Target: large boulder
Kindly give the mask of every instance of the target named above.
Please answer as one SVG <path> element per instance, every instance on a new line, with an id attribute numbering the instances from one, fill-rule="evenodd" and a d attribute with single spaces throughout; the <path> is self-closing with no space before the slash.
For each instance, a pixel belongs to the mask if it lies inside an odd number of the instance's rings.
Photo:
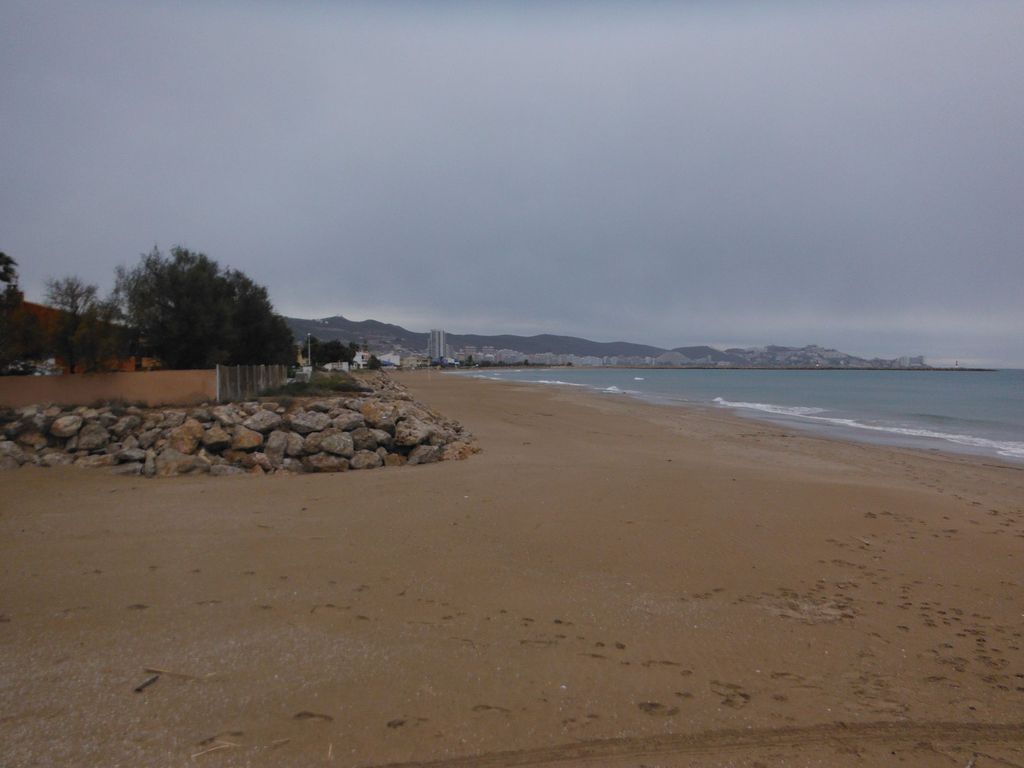
<path id="1" fill-rule="evenodd" d="M 372 430 L 366 427 L 362 427 L 354 430 L 350 434 L 356 451 L 375 451 L 378 446 L 378 442 L 373 432 L 384 432 L 381 430 Z"/>
<path id="2" fill-rule="evenodd" d="M 177 427 L 184 423 L 187 415 L 184 411 L 167 411 L 162 413 L 162 418 L 159 424 L 160 427 L 165 428 L 172 428 Z"/>
<path id="3" fill-rule="evenodd" d="M 155 427 L 154 428 L 148 429 L 138 435 L 138 441 L 139 447 L 146 449 L 151 448 L 162 435 L 162 429 Z"/>
<path id="4" fill-rule="evenodd" d="M 86 468 L 108 467 L 118 464 L 116 456 L 109 454 L 94 454 L 77 457 L 74 462 L 75 466 Z"/>
<path id="5" fill-rule="evenodd" d="M 181 452 L 168 446 L 156 457 L 155 466 L 156 476 L 169 476 L 185 474 L 191 474 L 209 471 L 209 464 L 198 456 Z"/>
<path id="6" fill-rule="evenodd" d="M 73 463 L 75 459 L 73 455 L 57 450 L 47 453 L 41 454 L 39 458 L 42 465 L 48 467 L 69 465 Z"/>
<path id="7" fill-rule="evenodd" d="M 77 450 L 94 451 L 102 448 L 110 441 L 110 434 L 103 426 L 97 423 L 88 423 L 82 427 L 77 436 L 78 439 L 77 444 Z"/>
<path id="8" fill-rule="evenodd" d="M 190 417 L 201 422 L 210 422 L 213 418 L 211 411 L 208 407 L 202 406 L 191 409 L 189 413 Z"/>
<path id="9" fill-rule="evenodd" d="M 131 433 L 141 425 L 142 421 L 140 417 L 133 414 L 123 416 L 110 427 L 111 433 L 117 437 L 122 438 L 126 435 Z"/>
<path id="10" fill-rule="evenodd" d="M 28 422 L 22 420 L 15 417 L 14 420 L 7 422 L 3 427 L 3 433 L 6 438 L 13 440 L 20 434 L 29 428 Z"/>
<path id="11" fill-rule="evenodd" d="M 121 475 L 127 475 L 132 476 L 137 475 L 141 475 L 143 470 L 144 465 L 140 462 L 131 462 L 129 463 L 123 463 L 116 466 L 111 469 L 111 473 Z"/>
<path id="12" fill-rule="evenodd" d="M 201 423 L 195 419 L 189 418 L 182 425 L 171 430 L 168 436 L 168 446 L 182 453 L 189 454 L 195 453 L 204 435 L 204 429 Z"/>
<path id="13" fill-rule="evenodd" d="M 331 426 L 338 430 L 349 431 L 365 426 L 365 419 L 361 414 L 346 410 L 342 410 L 331 420 Z"/>
<path id="14" fill-rule="evenodd" d="M 476 446 L 462 441 L 456 440 L 443 447 L 442 452 L 442 460 L 463 460 L 479 450 Z"/>
<path id="15" fill-rule="evenodd" d="M 393 436 L 385 430 L 377 429 L 370 429 L 369 431 L 376 441 L 379 446 L 385 448 L 391 448 L 393 444 Z"/>
<path id="16" fill-rule="evenodd" d="M 50 433 L 59 438 L 68 438 L 77 434 L 81 428 L 84 420 L 79 416 L 74 414 L 69 414 L 55 419 L 50 427 Z"/>
<path id="17" fill-rule="evenodd" d="M 442 460 L 442 448 L 435 446 L 423 445 L 419 445 L 410 452 L 408 456 L 408 464 L 412 465 L 432 463 Z"/>
<path id="18" fill-rule="evenodd" d="M 229 464 L 212 465 L 209 472 L 211 476 L 217 476 L 238 475 L 245 474 L 245 470 L 239 467 Z"/>
<path id="19" fill-rule="evenodd" d="M 290 415 L 287 420 L 293 431 L 303 435 L 313 432 L 325 430 L 330 424 L 332 419 L 325 413 L 316 411 L 300 411 Z"/>
<path id="20" fill-rule="evenodd" d="M 229 427 L 234 426 L 241 421 L 241 416 L 233 405 L 220 405 L 211 409 L 211 414 L 219 423 L 223 427 Z"/>
<path id="21" fill-rule="evenodd" d="M 434 428 L 430 425 L 414 418 L 409 418 L 400 422 L 396 425 L 394 443 L 399 446 L 409 447 L 418 445 L 427 442 L 430 438 Z"/>
<path id="22" fill-rule="evenodd" d="M 128 463 L 143 462 L 146 457 L 146 451 L 140 448 L 130 448 L 126 449 L 123 449 L 115 454 L 117 461 L 123 463 Z"/>
<path id="23" fill-rule="evenodd" d="M 429 444 L 436 446 L 443 446 L 450 442 L 454 441 L 456 437 L 454 433 L 444 428 L 440 428 L 433 431 L 429 439 Z"/>
<path id="24" fill-rule="evenodd" d="M 361 413 L 368 425 L 372 427 L 379 428 L 385 424 L 394 424 L 396 417 L 396 410 L 393 404 L 379 400 L 368 399 L 364 401 L 361 407 Z"/>
<path id="25" fill-rule="evenodd" d="M 270 472 L 275 468 L 268 458 L 265 453 L 257 451 L 247 454 L 249 460 L 248 464 L 250 469 L 253 469 L 257 467 L 264 472 Z"/>
<path id="26" fill-rule="evenodd" d="M 376 452 L 367 450 L 358 450 L 349 460 L 351 468 L 355 470 L 376 468 L 382 466 L 383 462 L 381 458 Z"/>
<path id="27" fill-rule="evenodd" d="M 305 441 L 302 436 L 290 431 L 287 435 L 287 444 L 285 452 L 288 457 L 300 457 L 305 453 L 304 449 Z"/>
<path id="28" fill-rule="evenodd" d="M 338 429 L 330 428 L 321 432 L 317 432 L 311 433 L 303 438 L 303 455 L 309 455 L 321 452 L 322 450 L 321 446 L 322 440 L 330 435 L 338 433 Z"/>
<path id="29" fill-rule="evenodd" d="M 321 450 L 335 455 L 342 456 L 347 458 L 352 456 L 355 450 L 352 438 L 349 433 L 341 432 L 330 433 L 320 441 L 320 446 Z"/>
<path id="30" fill-rule="evenodd" d="M 263 436 L 260 432 L 252 430 L 244 426 L 239 425 L 235 427 L 234 434 L 234 438 L 231 445 L 232 449 L 248 451 L 258 449 L 263 443 Z"/>
<path id="31" fill-rule="evenodd" d="M 21 433 L 17 436 L 16 441 L 21 446 L 37 451 L 48 446 L 48 441 L 45 435 L 38 430 L 32 429 Z"/>
<path id="32" fill-rule="evenodd" d="M 263 453 L 266 457 L 270 465 L 275 468 L 281 466 L 288 446 L 288 433 L 282 431 L 274 430 L 267 438 Z"/>
<path id="33" fill-rule="evenodd" d="M 218 452 L 223 450 L 231 445 L 233 438 L 225 429 L 218 424 L 213 424 L 210 428 L 205 430 L 201 438 L 202 443 L 204 448 L 209 451 Z"/>
<path id="34" fill-rule="evenodd" d="M 0 458 L 10 459 L 16 462 L 19 466 L 27 460 L 27 457 L 22 449 L 15 443 L 11 441 L 0 441 Z"/>
<path id="35" fill-rule="evenodd" d="M 317 453 L 312 455 L 306 456 L 302 459 L 302 465 L 304 470 L 308 472 L 337 472 L 349 470 L 349 463 L 346 458 L 328 453 Z"/>
<path id="36" fill-rule="evenodd" d="M 282 422 L 282 417 L 273 411 L 264 409 L 259 409 L 251 416 L 243 421 L 243 424 L 247 429 L 262 433 L 268 433 L 278 428 Z"/>

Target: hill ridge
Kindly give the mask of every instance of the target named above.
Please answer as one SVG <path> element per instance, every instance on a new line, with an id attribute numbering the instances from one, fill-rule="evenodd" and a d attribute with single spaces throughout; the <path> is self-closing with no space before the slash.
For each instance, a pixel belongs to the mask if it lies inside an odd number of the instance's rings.
<path id="1" fill-rule="evenodd" d="M 525 336 L 512 334 L 491 335 L 446 333 L 446 341 L 453 350 L 468 346 L 515 350 L 527 357 L 546 353 L 601 358 L 625 358 L 626 365 L 647 357 L 658 365 L 718 365 L 748 367 L 787 367 L 888 368 L 899 367 L 900 360 L 909 361 L 904 367 L 926 368 L 922 357 L 893 360 L 875 358 L 867 359 L 817 345 L 794 347 L 774 345 L 752 348 L 730 348 L 723 351 L 705 344 L 667 348 L 624 341 L 599 342 L 579 337 L 546 333 Z M 428 342 L 429 333 L 411 331 L 399 325 L 373 320 L 353 321 L 340 315 L 317 319 L 285 318 L 297 341 L 304 341 L 308 332 L 322 341 L 365 342 L 375 351 L 398 350 L 413 353 L 425 353 Z"/>

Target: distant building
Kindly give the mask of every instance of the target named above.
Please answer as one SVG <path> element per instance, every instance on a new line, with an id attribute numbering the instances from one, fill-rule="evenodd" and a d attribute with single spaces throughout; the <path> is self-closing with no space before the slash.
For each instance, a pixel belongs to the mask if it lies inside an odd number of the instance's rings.
<path id="1" fill-rule="evenodd" d="M 447 352 L 446 348 L 445 331 L 441 329 L 432 329 L 429 334 L 428 345 L 428 358 L 432 361 L 440 360 L 445 357 Z"/>
<path id="2" fill-rule="evenodd" d="M 401 360 L 400 367 L 404 369 L 413 369 L 427 366 L 430 362 L 428 358 L 422 355 L 402 355 Z"/>

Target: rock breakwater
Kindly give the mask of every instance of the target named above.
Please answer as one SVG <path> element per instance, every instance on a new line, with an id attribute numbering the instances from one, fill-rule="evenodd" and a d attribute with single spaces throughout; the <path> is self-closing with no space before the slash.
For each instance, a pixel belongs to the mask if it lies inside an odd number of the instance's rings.
<path id="1" fill-rule="evenodd" d="M 114 404 L 72 408 L 41 404 L 0 412 L 0 469 L 14 469 L 24 465 L 48 466 L 65 465 L 100 468 L 119 474 L 159 477 L 199 473 L 210 474 L 336 472 L 464 459 L 478 450 L 473 437 L 458 424 L 414 400 L 400 384 L 383 375 L 376 376 L 373 390 L 330 397 L 282 398 L 185 408 L 152 409 Z"/>

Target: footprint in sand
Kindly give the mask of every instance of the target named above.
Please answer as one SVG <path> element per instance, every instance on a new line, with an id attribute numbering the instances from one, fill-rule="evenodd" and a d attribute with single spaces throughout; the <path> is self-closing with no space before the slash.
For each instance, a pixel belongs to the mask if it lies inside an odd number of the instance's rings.
<path id="1" fill-rule="evenodd" d="M 316 713 L 311 711 L 304 710 L 297 713 L 293 716 L 293 719 L 301 721 L 307 721 L 314 720 L 326 722 L 332 722 L 333 718 L 332 716 L 320 713 Z"/>
<path id="2" fill-rule="evenodd" d="M 740 685 L 714 680 L 710 683 L 711 691 L 722 698 L 722 705 L 736 709 L 744 707 L 751 699 L 751 695 L 745 691 Z"/>
<path id="3" fill-rule="evenodd" d="M 683 666 L 676 662 L 668 660 L 648 660 L 642 663 L 642 667 L 649 668 L 655 666 L 663 666 L 678 667 Z"/>
<path id="4" fill-rule="evenodd" d="M 669 707 L 658 702 L 638 702 L 637 707 L 644 713 L 651 716 L 673 716 L 679 713 L 678 707 Z"/>
<path id="5" fill-rule="evenodd" d="M 218 741 L 222 741 L 226 738 L 239 738 L 244 736 L 244 731 L 225 731 L 197 742 L 197 746 L 208 746 Z"/>

